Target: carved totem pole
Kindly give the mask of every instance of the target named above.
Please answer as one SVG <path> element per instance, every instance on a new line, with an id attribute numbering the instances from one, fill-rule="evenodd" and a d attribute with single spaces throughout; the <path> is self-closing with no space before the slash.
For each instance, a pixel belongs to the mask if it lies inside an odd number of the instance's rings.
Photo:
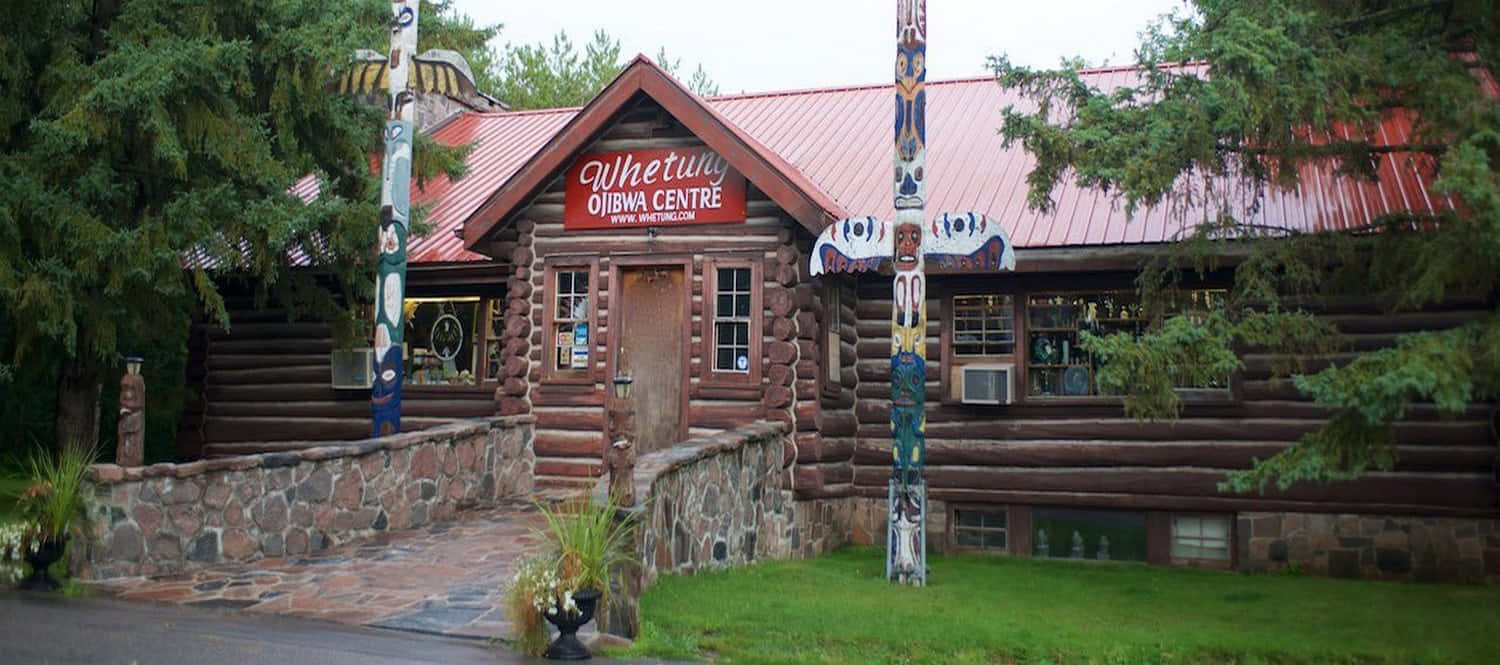
<path id="1" fill-rule="evenodd" d="M 410 180 L 415 126 L 414 92 L 436 92 L 446 94 L 474 93 L 473 76 L 465 60 L 454 51 L 435 50 L 416 55 L 419 0 L 392 0 L 391 43 L 388 57 L 363 49 L 356 54 L 358 65 L 336 82 L 339 90 L 346 93 L 371 94 L 385 87 L 388 113 L 384 131 L 385 151 L 381 169 L 381 184 L 378 275 L 375 295 L 373 347 L 374 380 L 371 391 L 372 429 L 375 437 L 401 431 L 401 398 L 404 369 L 403 348 L 404 334 L 403 309 L 409 217 Z"/>
<path id="2" fill-rule="evenodd" d="M 944 213 L 930 222 L 925 217 L 926 183 L 932 178 L 926 167 L 925 100 L 926 21 L 924 0 L 897 0 L 894 143 L 894 221 L 868 217 L 843 219 L 825 228 L 814 246 L 809 273 L 839 272 L 854 273 L 893 268 L 891 356 L 891 422 L 893 445 L 893 472 L 888 485 L 888 519 L 886 569 L 888 579 L 920 586 L 926 583 L 925 520 L 926 516 L 925 455 L 926 326 L 926 263 L 931 260 L 941 272 L 990 272 L 1014 268 L 1014 254 L 1010 241 L 998 224 L 977 213 Z"/>

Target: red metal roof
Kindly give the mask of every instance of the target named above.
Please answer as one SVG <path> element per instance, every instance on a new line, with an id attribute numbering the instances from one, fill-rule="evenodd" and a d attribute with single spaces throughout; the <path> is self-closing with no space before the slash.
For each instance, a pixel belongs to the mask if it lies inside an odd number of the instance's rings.
<path id="1" fill-rule="evenodd" d="M 1053 213 L 1040 214 L 1026 207 L 1026 175 L 1035 162 L 1020 146 L 1004 149 L 998 132 L 1001 110 L 1010 103 L 1024 108 L 1027 102 L 987 77 L 927 84 L 928 214 L 977 211 L 1001 222 L 1018 248 L 1155 243 L 1176 240 L 1204 216 L 1204 209 L 1168 204 L 1141 210 L 1128 221 L 1121 201 L 1099 191 L 1063 183 L 1053 195 L 1057 205 Z M 889 85 L 723 96 L 706 101 L 713 119 L 727 123 L 729 131 L 773 152 L 777 168 L 791 169 L 790 180 L 813 183 L 831 214 L 893 216 L 890 175 L 893 110 Z M 410 261 L 424 263 L 485 260 L 483 256 L 465 250 L 460 234 L 466 222 L 580 111 L 574 108 L 543 111 L 496 113 L 467 112 L 432 134 L 443 143 L 479 142 L 469 157 L 469 174 L 455 184 L 439 177 L 413 196 L 413 204 L 429 205 L 430 234 L 410 242 Z M 1300 185 L 1293 191 L 1270 190 L 1255 207 L 1249 196 L 1243 197 L 1236 215 L 1246 223 L 1299 232 L 1363 228 L 1381 214 L 1400 211 L 1428 212 L 1449 207 L 1449 201 L 1430 191 L 1426 157 L 1387 153 L 1379 158 L 1377 182 L 1335 175 L 1331 168 L 1304 168 Z M 1388 113 L 1375 141 L 1386 146 L 1407 142 L 1411 119 L 1398 110 Z M 1082 72 L 1088 82 L 1105 89 L 1131 82 L 1137 74 L 1127 67 Z"/>

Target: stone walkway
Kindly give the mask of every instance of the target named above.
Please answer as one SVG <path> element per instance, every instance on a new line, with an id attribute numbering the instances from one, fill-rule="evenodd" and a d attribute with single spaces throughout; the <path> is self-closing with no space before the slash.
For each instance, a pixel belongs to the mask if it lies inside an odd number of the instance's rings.
<path id="1" fill-rule="evenodd" d="M 508 626 L 502 611 L 503 588 L 516 561 L 541 549 L 541 538 L 532 532 L 544 522 L 531 504 L 507 504 L 499 507 L 462 513 L 454 520 L 416 530 L 386 533 L 309 556 L 267 558 L 251 564 L 218 567 L 164 578 L 120 578 L 94 582 L 94 586 L 125 599 L 144 600 L 292 615 L 351 624 L 471 638 L 507 638 Z"/>

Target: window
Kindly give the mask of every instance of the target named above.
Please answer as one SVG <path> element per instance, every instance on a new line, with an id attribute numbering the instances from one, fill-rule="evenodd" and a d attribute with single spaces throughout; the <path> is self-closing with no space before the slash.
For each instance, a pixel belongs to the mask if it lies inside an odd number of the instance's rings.
<path id="1" fill-rule="evenodd" d="M 482 314 L 486 312 L 486 303 L 477 297 L 461 298 L 409 298 L 404 300 L 405 345 L 408 350 L 405 371 L 408 385 L 439 385 L 454 386 L 475 385 L 477 376 L 488 371 L 488 367 L 480 364 L 480 344 L 484 330 Z"/>
<path id="2" fill-rule="evenodd" d="M 1080 330 L 1099 335 L 1120 332 L 1139 335 L 1146 331 L 1151 319 L 1133 291 L 1105 291 L 1101 292 L 1058 294 L 1054 293 L 1030 294 L 1027 299 L 1027 338 L 1023 353 L 1027 370 L 1027 394 L 1033 396 L 1087 396 L 1100 394 L 1093 376 L 1098 364 L 1078 346 Z M 1222 304 L 1225 290 L 1188 290 L 1168 304 L 1169 312 L 1199 315 Z M 1206 386 L 1182 386 L 1189 387 L 1221 388 L 1227 386 L 1227 378 Z"/>
<path id="3" fill-rule="evenodd" d="M 961 295 L 953 297 L 951 334 L 952 353 L 958 357 L 1008 355 L 1013 354 L 1015 342 L 1014 331 L 1013 300 L 1012 295 Z"/>
<path id="4" fill-rule="evenodd" d="M 491 300 L 488 304 L 488 315 L 489 327 L 486 338 L 485 347 L 485 366 L 484 379 L 489 380 L 498 380 L 501 363 L 501 342 L 504 323 L 504 305 L 502 301 Z"/>
<path id="5" fill-rule="evenodd" d="M 1036 556 L 1041 557 L 1145 562 L 1147 557 L 1146 516 L 1142 512 L 1056 508 L 1035 508 L 1032 513 L 1034 534 L 1033 549 Z"/>
<path id="6" fill-rule="evenodd" d="M 840 371 L 842 366 L 840 329 L 842 324 L 842 301 L 841 285 L 835 280 L 830 280 L 824 291 L 824 378 L 822 386 L 825 392 L 836 394 L 840 389 Z"/>
<path id="7" fill-rule="evenodd" d="M 1230 530 L 1229 519 L 1223 516 L 1173 515 L 1171 556 L 1174 560 L 1181 559 L 1219 561 L 1230 561 Z"/>
<path id="8" fill-rule="evenodd" d="M 957 548 L 999 551 L 1007 551 L 1007 512 L 1003 509 L 981 509 L 955 508 L 952 516 L 954 543 Z"/>
<path id="9" fill-rule="evenodd" d="M 715 280 L 716 288 L 713 327 L 714 371 L 748 373 L 750 364 L 751 284 L 751 272 L 748 267 L 740 268 L 717 268 Z"/>
<path id="10" fill-rule="evenodd" d="M 595 308 L 593 275 L 597 270 L 591 265 L 552 267 L 546 276 L 546 317 L 549 322 L 544 331 L 546 335 L 545 376 L 550 379 L 562 379 L 574 382 L 592 382 Z"/>
<path id="11" fill-rule="evenodd" d="M 706 383 L 732 387 L 758 384 L 761 380 L 763 360 L 762 353 L 763 328 L 761 267 L 757 259 L 720 256 L 705 257 L 702 268 L 704 311 L 702 315 L 701 343 L 704 350 L 700 363 L 701 378 Z"/>

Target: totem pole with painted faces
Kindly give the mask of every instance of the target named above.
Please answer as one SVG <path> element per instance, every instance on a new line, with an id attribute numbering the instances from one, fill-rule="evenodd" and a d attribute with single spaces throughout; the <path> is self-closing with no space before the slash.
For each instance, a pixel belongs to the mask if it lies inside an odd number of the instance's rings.
<path id="1" fill-rule="evenodd" d="M 925 119 L 926 37 L 925 0 L 897 0 L 894 149 L 894 222 L 870 217 L 841 219 L 823 230 L 814 246 L 809 273 L 856 273 L 888 269 L 893 271 L 891 334 L 891 391 L 892 475 L 888 484 L 887 577 L 902 584 L 925 585 L 927 577 L 925 539 L 926 487 L 923 475 L 925 460 L 926 326 L 926 262 L 932 260 L 946 272 L 991 272 L 1014 268 L 1014 254 L 1010 241 L 998 224 L 977 213 L 946 213 L 930 221 L 925 216 L 927 184 L 931 175 L 927 172 Z"/>
<path id="2" fill-rule="evenodd" d="M 401 431 L 401 398 L 404 369 L 404 332 L 403 309 L 406 276 L 410 181 L 415 123 L 414 92 L 432 92 L 450 95 L 474 94 L 473 74 L 464 60 L 457 52 L 436 49 L 416 54 L 419 0 L 392 0 L 391 39 L 388 55 L 366 50 L 357 51 L 355 65 L 335 82 L 338 91 L 349 94 L 374 94 L 384 88 L 388 113 L 384 126 L 384 158 L 382 162 L 378 246 L 378 273 L 375 296 L 372 364 L 374 372 L 371 394 L 373 436 L 380 436 Z"/>

